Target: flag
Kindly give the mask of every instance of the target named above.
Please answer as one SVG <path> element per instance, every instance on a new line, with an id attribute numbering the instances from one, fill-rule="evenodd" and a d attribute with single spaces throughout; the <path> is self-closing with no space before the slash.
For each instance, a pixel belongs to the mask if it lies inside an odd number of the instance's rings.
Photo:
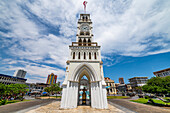
<path id="1" fill-rule="evenodd" d="M 87 1 L 85 1 L 83 2 L 84 8 L 86 8 Z"/>
<path id="2" fill-rule="evenodd" d="M 84 11 L 86 14 L 86 7 L 87 1 L 84 1 L 83 3 L 84 7 Z"/>

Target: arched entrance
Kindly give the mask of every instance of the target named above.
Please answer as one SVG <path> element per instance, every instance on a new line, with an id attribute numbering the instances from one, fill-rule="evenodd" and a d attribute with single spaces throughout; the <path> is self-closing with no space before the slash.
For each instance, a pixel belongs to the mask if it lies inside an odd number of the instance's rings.
<path id="1" fill-rule="evenodd" d="M 76 105 L 85 105 L 90 106 L 91 104 L 91 93 L 90 80 L 88 80 L 88 79 L 85 74 L 83 77 L 79 79 L 79 83 L 78 94 L 78 104 Z"/>
<path id="2" fill-rule="evenodd" d="M 91 106 L 92 101 L 91 100 L 91 94 L 92 96 L 91 89 L 91 84 L 92 86 L 91 82 L 95 82 L 96 81 L 96 77 L 95 74 L 96 74 L 93 68 L 94 67 L 90 67 L 92 66 L 86 63 L 83 64 L 80 64 L 75 70 L 72 77 L 73 81 L 77 81 L 78 85 L 78 90 L 77 94 L 78 92 L 77 99 L 77 105 L 81 105 L 79 106 L 84 105 Z"/>
<path id="3" fill-rule="evenodd" d="M 92 107 L 93 108 L 98 108 L 103 109 L 108 108 L 107 105 L 107 100 L 106 93 L 105 84 L 104 80 L 100 79 L 99 81 L 99 76 L 91 65 L 87 63 L 82 63 L 75 68 L 68 81 L 64 81 L 63 86 L 63 92 L 61 102 L 61 108 L 75 108 L 79 105 L 88 105 Z M 83 96 L 83 92 L 84 90 L 84 94 Z M 83 102 L 84 100 L 84 104 Z"/>

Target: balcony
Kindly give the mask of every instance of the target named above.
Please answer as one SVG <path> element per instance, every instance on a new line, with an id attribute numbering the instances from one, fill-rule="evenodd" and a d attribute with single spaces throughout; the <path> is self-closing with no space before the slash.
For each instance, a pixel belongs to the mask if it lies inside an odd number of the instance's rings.
<path id="1" fill-rule="evenodd" d="M 98 46 L 97 42 L 84 43 L 80 42 L 72 42 L 72 45 L 70 46 Z"/>

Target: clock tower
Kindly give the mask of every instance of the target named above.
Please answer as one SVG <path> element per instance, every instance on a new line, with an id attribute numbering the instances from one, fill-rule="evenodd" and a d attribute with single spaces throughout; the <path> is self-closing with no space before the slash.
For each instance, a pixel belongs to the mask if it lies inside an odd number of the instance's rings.
<path id="1" fill-rule="evenodd" d="M 72 42 L 72 45 L 69 46 L 69 51 L 70 49 L 69 56 L 67 62 L 65 79 L 62 85 L 63 91 L 62 90 L 61 108 L 67 109 L 70 108 L 75 108 L 79 105 L 88 105 L 92 107 L 93 108 L 106 109 L 108 108 L 107 101 L 106 89 L 105 86 L 106 84 L 104 80 L 103 69 L 103 62 L 101 61 L 101 57 L 100 46 L 98 46 L 97 42 L 93 42 L 93 35 L 92 31 L 93 27 L 92 26 L 92 22 L 90 18 L 90 14 L 80 14 L 80 17 L 78 21 L 77 31 L 76 38 L 76 42 Z M 86 79 L 83 78 L 85 77 Z"/>

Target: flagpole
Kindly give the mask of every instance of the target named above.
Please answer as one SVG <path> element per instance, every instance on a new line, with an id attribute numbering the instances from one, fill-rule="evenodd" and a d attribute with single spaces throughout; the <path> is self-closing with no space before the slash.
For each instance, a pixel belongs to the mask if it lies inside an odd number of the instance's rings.
<path id="1" fill-rule="evenodd" d="M 84 8 L 84 12 L 86 15 L 86 7 L 87 1 L 85 1 L 83 2 Z"/>

